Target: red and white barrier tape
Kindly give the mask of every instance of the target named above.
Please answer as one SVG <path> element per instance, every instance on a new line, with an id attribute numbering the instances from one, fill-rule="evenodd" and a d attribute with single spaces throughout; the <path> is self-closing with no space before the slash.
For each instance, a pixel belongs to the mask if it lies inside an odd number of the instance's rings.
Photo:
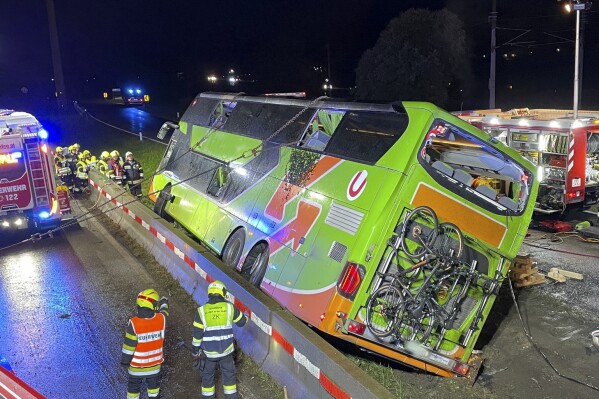
<path id="1" fill-rule="evenodd" d="M 227 299 L 234 303 L 242 312 L 246 312 L 250 315 L 250 319 L 257 327 L 285 349 L 285 351 L 318 380 L 323 388 L 335 399 L 351 399 L 351 396 L 327 377 L 325 373 L 300 352 L 287 340 L 278 332 L 252 312 L 250 308 L 236 298 L 229 291 Z M 169 240 L 152 227 L 139 216 L 134 214 L 129 208 L 110 196 L 104 189 L 100 188 L 98 183 L 90 179 L 90 184 L 94 186 L 105 197 L 124 212 L 156 237 L 168 248 L 192 268 L 204 279 L 209 283 L 213 282 L 215 279 L 204 270 L 191 258 Z"/>

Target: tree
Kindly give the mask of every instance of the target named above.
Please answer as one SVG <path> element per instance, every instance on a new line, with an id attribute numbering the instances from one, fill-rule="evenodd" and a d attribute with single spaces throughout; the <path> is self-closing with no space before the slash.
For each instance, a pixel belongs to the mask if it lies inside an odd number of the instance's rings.
<path id="1" fill-rule="evenodd" d="M 410 9 L 391 21 L 381 34 L 374 47 L 364 53 L 359 62 L 356 75 L 356 97 L 361 100 L 378 101 L 412 100 L 433 102 L 441 106 L 459 106 L 459 89 L 455 89 L 461 81 L 466 81 L 470 76 L 469 55 L 466 44 L 466 37 L 462 23 L 456 15 L 447 10 L 431 11 L 420 9 Z"/>

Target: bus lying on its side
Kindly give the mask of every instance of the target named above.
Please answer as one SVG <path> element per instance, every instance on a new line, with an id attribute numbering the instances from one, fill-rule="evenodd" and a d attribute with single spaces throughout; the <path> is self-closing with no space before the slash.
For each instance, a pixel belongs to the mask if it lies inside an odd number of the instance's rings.
<path id="1" fill-rule="evenodd" d="M 383 105 L 202 93 L 194 99 L 175 129 L 150 189 L 156 213 L 176 220 L 221 257 L 223 261 L 311 326 L 375 353 L 444 376 L 469 374 L 472 351 L 506 273 L 524 238 L 533 212 L 538 185 L 534 166 L 516 152 L 471 125 L 429 103 L 407 102 Z"/>

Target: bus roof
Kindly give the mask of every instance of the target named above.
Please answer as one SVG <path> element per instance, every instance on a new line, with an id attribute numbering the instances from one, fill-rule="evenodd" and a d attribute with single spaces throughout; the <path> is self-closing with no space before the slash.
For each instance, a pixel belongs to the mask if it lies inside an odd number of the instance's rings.
<path id="1" fill-rule="evenodd" d="M 383 104 L 370 103 L 348 102 L 322 99 L 317 101 L 295 98 L 286 98 L 270 96 L 247 96 L 242 94 L 210 92 L 199 93 L 198 97 L 207 98 L 230 101 L 238 101 L 298 106 L 304 107 L 307 106 L 318 108 L 335 108 L 359 111 L 392 112 L 406 113 L 401 101 Z"/>

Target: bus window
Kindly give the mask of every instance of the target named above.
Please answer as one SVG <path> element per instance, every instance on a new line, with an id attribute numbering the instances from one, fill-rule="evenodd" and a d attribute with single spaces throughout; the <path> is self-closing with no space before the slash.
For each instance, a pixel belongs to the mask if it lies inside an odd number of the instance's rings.
<path id="1" fill-rule="evenodd" d="M 215 99 L 197 97 L 191 104 L 187 109 L 183 115 L 181 120 L 191 125 L 199 125 L 206 126 L 209 122 L 209 118 L 213 113 L 215 108 L 220 102 L 219 100 Z"/>
<path id="2" fill-rule="evenodd" d="M 219 166 L 216 170 L 209 184 L 207 189 L 207 193 L 215 197 L 219 197 L 222 193 L 224 189 L 229 181 L 229 173 L 224 166 Z"/>
<path id="3" fill-rule="evenodd" d="M 210 116 L 209 122 L 209 126 L 215 129 L 219 129 L 225 124 L 231 113 L 236 106 L 237 102 L 224 101 L 218 103 Z"/>
<path id="4" fill-rule="evenodd" d="M 433 178 L 445 187 L 453 191 L 459 189 L 465 198 L 488 210 L 496 213 L 519 212 L 523 210 L 527 202 L 532 181 L 531 174 L 509 157 L 480 140 L 452 125 L 444 121 L 436 120 L 428 131 L 425 142 L 420 151 L 419 158 Z"/>
<path id="5" fill-rule="evenodd" d="M 306 130 L 300 143 L 302 147 L 318 151 L 323 151 L 328 143 L 344 115 L 346 111 L 340 110 L 320 110 L 315 113 Z"/>
<path id="6" fill-rule="evenodd" d="M 359 111 L 347 112 L 327 147 L 325 152 L 330 155 L 357 160 L 373 164 L 393 146 L 406 129 L 409 121 L 406 114 Z"/>

